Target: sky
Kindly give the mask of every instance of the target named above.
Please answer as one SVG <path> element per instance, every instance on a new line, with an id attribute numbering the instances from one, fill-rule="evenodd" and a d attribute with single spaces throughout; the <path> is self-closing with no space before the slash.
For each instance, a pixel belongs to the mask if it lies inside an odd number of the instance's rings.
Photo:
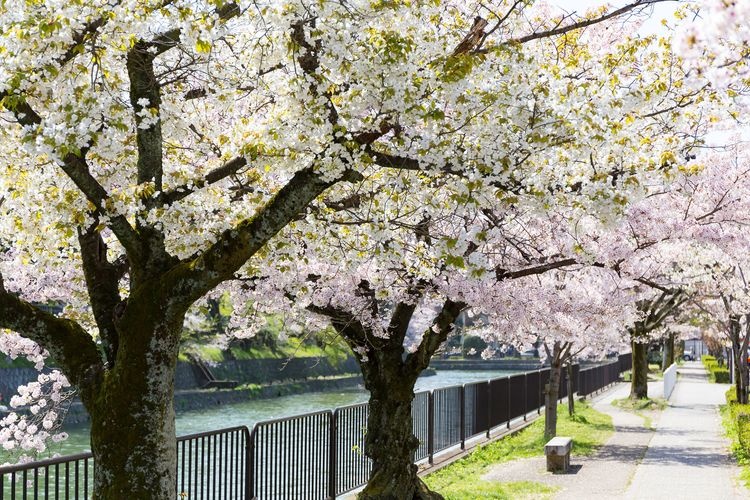
<path id="1" fill-rule="evenodd" d="M 652 12 L 651 16 L 644 23 L 640 31 L 643 34 L 650 34 L 664 32 L 664 28 L 661 23 L 662 18 L 672 20 L 672 14 L 678 6 L 680 2 L 676 0 L 658 3 L 647 8 L 646 12 Z M 569 12 L 576 12 L 583 15 L 590 8 L 604 5 L 608 5 L 612 8 L 619 8 L 628 4 L 633 3 L 633 0 L 616 0 L 607 2 L 602 0 L 549 0 L 550 4 L 557 6 Z"/>

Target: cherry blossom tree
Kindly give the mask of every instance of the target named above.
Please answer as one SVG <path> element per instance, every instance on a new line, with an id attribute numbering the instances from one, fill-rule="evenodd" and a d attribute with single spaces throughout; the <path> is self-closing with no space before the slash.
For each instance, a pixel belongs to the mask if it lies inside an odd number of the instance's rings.
<path id="1" fill-rule="evenodd" d="M 545 438 L 555 437 L 557 428 L 557 405 L 562 377 L 562 368 L 577 356 L 584 359 L 601 359 L 610 351 L 619 349 L 626 344 L 627 328 L 640 319 L 631 293 L 629 280 L 624 280 L 612 270 L 596 266 L 571 266 L 568 268 L 514 281 L 513 285 L 519 288 L 511 294 L 519 297 L 500 313 L 504 318 L 492 323 L 492 334 L 518 345 L 536 340 L 542 342 L 550 372 L 549 382 L 545 388 Z M 569 391 L 569 411 L 574 412 L 572 391 Z M 515 314 L 507 314 L 511 307 L 517 310 Z"/>
<path id="2" fill-rule="evenodd" d="M 412 212 L 405 220 L 409 236 L 394 241 L 381 237 L 392 214 L 372 198 L 366 233 L 358 234 L 365 249 L 399 262 L 398 244 L 410 246 L 405 273 L 372 266 L 379 274 L 363 281 L 367 273 L 305 275 L 316 300 L 305 300 L 305 290 L 295 290 L 295 299 L 330 317 L 348 339 L 377 339 L 373 347 L 352 341 L 361 356 L 415 369 L 425 366 L 465 304 L 461 290 L 469 282 L 476 297 L 483 282 L 471 276 L 472 269 L 499 282 L 564 265 L 548 252 L 525 257 L 526 267 L 497 267 L 503 256 L 482 260 L 484 239 L 467 218 L 496 203 L 515 208 L 523 197 L 538 209 L 573 194 L 580 206 L 617 214 L 648 177 L 672 173 L 698 138 L 702 117 L 681 113 L 683 99 L 697 91 L 672 84 L 683 77 L 662 40 L 625 36 L 601 24 L 654 2 L 638 0 L 620 9 L 574 18 L 522 2 L 506 2 L 491 11 L 481 2 L 272 2 L 91 0 L 0 3 L 0 102 L 3 107 L 0 226 L 0 326 L 37 343 L 54 359 L 79 394 L 92 418 L 91 443 L 95 461 L 94 494 L 97 498 L 175 498 L 176 450 L 174 444 L 173 376 L 185 314 L 194 303 L 231 280 L 287 281 L 295 263 L 285 260 L 303 243 L 316 250 L 327 241 L 308 219 L 343 212 L 364 184 L 366 194 L 382 191 L 391 206 L 398 207 L 397 195 L 425 203 L 440 184 L 449 187 L 429 205 L 442 209 Z M 400 459 L 388 466 L 381 441 L 373 441 L 369 453 L 378 454 L 373 495 L 407 498 L 416 494 L 412 463 Z M 441 305 L 415 351 L 403 361 L 400 341 L 417 306 L 433 298 Z M 409 402 L 412 394 L 400 385 L 372 405 L 372 416 L 407 419 L 405 404 L 389 407 L 393 398 Z M 389 370 L 375 376 L 371 391 L 382 390 L 402 372 Z M 386 426 L 406 449 L 414 444 L 409 432 Z M 51 300 L 66 304 L 63 314 L 54 314 L 37 305 Z M 374 305 L 383 302 L 371 315 L 389 322 L 364 321 L 361 307 Z M 336 303 L 332 278 L 350 290 Z M 387 483 L 389 471 L 408 476 L 407 483 Z M 421 229 L 435 220 L 440 233 Z M 439 220 L 450 202 L 452 219 Z M 277 234 L 294 220 L 296 225 L 289 233 Z M 269 259 L 279 263 L 260 270 Z"/>

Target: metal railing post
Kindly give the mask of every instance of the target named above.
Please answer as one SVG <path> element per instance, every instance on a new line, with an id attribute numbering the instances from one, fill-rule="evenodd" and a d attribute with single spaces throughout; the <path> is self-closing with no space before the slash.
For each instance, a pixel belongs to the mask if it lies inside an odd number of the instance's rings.
<path id="1" fill-rule="evenodd" d="M 537 414 L 540 415 L 541 413 L 541 404 L 543 392 L 542 381 L 542 370 L 539 370 L 537 393 Z"/>
<path id="2" fill-rule="evenodd" d="M 465 449 L 466 426 L 465 397 L 465 384 L 460 387 L 459 396 L 459 403 L 460 407 L 459 411 L 460 431 L 460 444 L 461 450 Z M 476 407 L 476 393 L 474 406 Z"/>
<path id="3" fill-rule="evenodd" d="M 510 429 L 511 413 L 513 412 L 513 408 L 511 405 L 511 401 L 513 398 L 513 387 L 510 383 L 512 378 L 508 377 L 508 401 L 505 402 L 508 403 L 508 411 L 504 415 L 509 418 L 506 424 L 507 428 Z"/>
<path id="4" fill-rule="evenodd" d="M 429 391 L 428 396 L 428 458 L 429 464 L 433 465 L 434 443 L 434 402 L 433 391 Z"/>
<path id="5" fill-rule="evenodd" d="M 329 472 L 328 497 L 333 500 L 336 496 L 336 485 L 337 463 L 336 448 L 337 442 L 336 438 L 337 432 L 337 422 L 338 420 L 337 415 L 338 409 L 329 413 Z"/>
<path id="6" fill-rule="evenodd" d="M 244 496 L 245 500 L 250 500 L 254 498 L 255 494 L 254 469 L 255 471 L 254 462 L 255 457 L 254 448 L 254 438 L 256 434 L 257 423 L 250 432 L 245 426 L 243 433 L 245 437 L 245 492 Z"/>
<path id="7" fill-rule="evenodd" d="M 487 380 L 487 427 L 486 436 L 488 440 L 490 437 L 490 433 L 492 426 L 492 388 L 491 390 L 492 385 L 491 380 Z"/>

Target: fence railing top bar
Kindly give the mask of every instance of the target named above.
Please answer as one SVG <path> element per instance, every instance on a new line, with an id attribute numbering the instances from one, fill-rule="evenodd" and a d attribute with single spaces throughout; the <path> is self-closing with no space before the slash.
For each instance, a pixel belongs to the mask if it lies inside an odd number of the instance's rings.
<path id="1" fill-rule="evenodd" d="M 493 381 L 508 378 L 507 376 L 505 377 L 500 377 L 489 379 L 481 380 L 477 380 L 472 382 L 468 382 L 462 385 L 462 387 L 467 388 L 475 385 L 484 384 L 490 385 Z"/>
<path id="2" fill-rule="evenodd" d="M 338 407 L 333 410 L 333 413 L 337 415 L 343 411 L 356 408 L 364 407 L 368 405 L 368 402 L 364 402 L 360 403 L 355 404 Z"/>
<path id="3" fill-rule="evenodd" d="M 471 385 L 469 384 L 462 384 L 458 385 L 446 386 L 444 387 L 436 388 L 431 391 L 433 394 L 437 392 L 445 391 L 446 392 L 450 390 L 461 389 L 466 385 Z"/>
<path id="4" fill-rule="evenodd" d="M 13 473 L 28 470 L 41 468 L 49 466 L 84 460 L 93 458 L 93 454 L 89 452 L 63 456 L 20 464 L 0 466 L 0 475 Z"/>
<path id="5" fill-rule="evenodd" d="M 256 423 L 253 429 L 254 432 L 258 428 L 293 420 L 297 420 L 303 418 L 308 418 L 321 415 L 333 415 L 334 411 L 329 409 L 327 410 L 323 410 L 295 415 L 259 422 Z"/>
<path id="6" fill-rule="evenodd" d="M 243 432 L 243 434 L 249 435 L 250 431 L 247 426 L 237 426 L 215 430 L 181 436 L 177 437 L 177 442 L 187 441 L 192 439 L 196 439 L 204 437 L 209 437 L 215 435 L 226 434 L 239 431 Z"/>

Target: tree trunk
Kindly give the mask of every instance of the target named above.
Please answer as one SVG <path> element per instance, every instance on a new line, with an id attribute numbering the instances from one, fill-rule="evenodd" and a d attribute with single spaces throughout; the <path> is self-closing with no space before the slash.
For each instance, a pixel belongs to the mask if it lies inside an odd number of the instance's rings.
<path id="1" fill-rule="evenodd" d="M 414 381 L 409 377 L 390 377 L 386 370 L 371 371 L 366 378 L 366 385 L 370 392 L 369 409 L 365 447 L 365 454 L 372 459 L 372 470 L 369 482 L 357 498 L 371 500 L 442 500 L 442 496 L 430 490 L 417 475 L 418 468 L 414 463 L 414 454 L 419 445 L 419 440 L 413 435 L 412 406 Z"/>
<path id="2" fill-rule="evenodd" d="M 648 342 L 638 342 L 633 339 L 632 344 L 633 365 L 632 369 L 631 386 L 630 399 L 643 399 L 648 398 L 648 360 L 647 356 L 648 350 Z"/>
<path id="3" fill-rule="evenodd" d="M 738 373 L 737 382 L 737 401 L 741 404 L 748 404 L 748 388 L 750 385 L 750 370 L 748 369 L 747 354 L 747 346 L 743 344 L 740 344 L 736 364 Z"/>
<path id="4" fill-rule="evenodd" d="M 663 364 L 662 371 L 664 371 L 670 367 L 674 362 L 675 358 L 674 353 L 674 342 L 675 340 L 674 333 L 669 333 L 668 337 L 664 340 L 664 347 Z"/>
<path id="5" fill-rule="evenodd" d="M 173 402 L 174 390 L 174 377 L 182 320 L 168 321 L 164 319 L 164 311 L 152 305 L 141 309 L 131 305 L 126 316 L 118 326 L 120 342 L 116 366 L 105 373 L 101 388 L 85 402 L 91 416 L 91 445 L 94 458 L 94 479 L 93 498 L 100 500 L 120 500 L 126 498 L 157 500 L 172 500 L 176 498 L 177 453 Z"/>
<path id="6" fill-rule="evenodd" d="M 556 436 L 557 422 L 557 406 L 559 398 L 559 391 L 561 375 L 561 362 L 557 359 L 553 359 L 550 368 L 550 376 L 549 381 L 545 388 L 545 440 L 548 440 Z M 556 344 L 555 349 L 559 349 Z"/>
<path id="7" fill-rule="evenodd" d="M 735 384 L 735 389 L 737 402 L 741 404 L 747 404 L 748 400 L 748 393 L 747 389 L 748 385 L 748 368 L 746 358 L 743 360 L 743 351 L 739 342 L 738 342 L 733 350 L 734 354 Z"/>
<path id="8" fill-rule="evenodd" d="M 730 314 L 729 319 L 730 323 L 729 330 L 730 335 L 733 346 L 733 350 L 735 370 L 735 386 L 737 402 L 741 404 L 748 404 L 748 381 L 747 344 L 746 339 L 741 339 L 741 333 L 740 316 L 735 314 Z"/>
<path id="9" fill-rule="evenodd" d="M 568 408 L 569 416 L 573 416 L 575 412 L 575 406 L 573 390 L 574 389 L 573 382 L 573 377 L 574 373 L 573 366 L 573 360 L 571 359 L 567 364 L 567 389 L 568 397 L 567 395 L 568 403 Z"/>

